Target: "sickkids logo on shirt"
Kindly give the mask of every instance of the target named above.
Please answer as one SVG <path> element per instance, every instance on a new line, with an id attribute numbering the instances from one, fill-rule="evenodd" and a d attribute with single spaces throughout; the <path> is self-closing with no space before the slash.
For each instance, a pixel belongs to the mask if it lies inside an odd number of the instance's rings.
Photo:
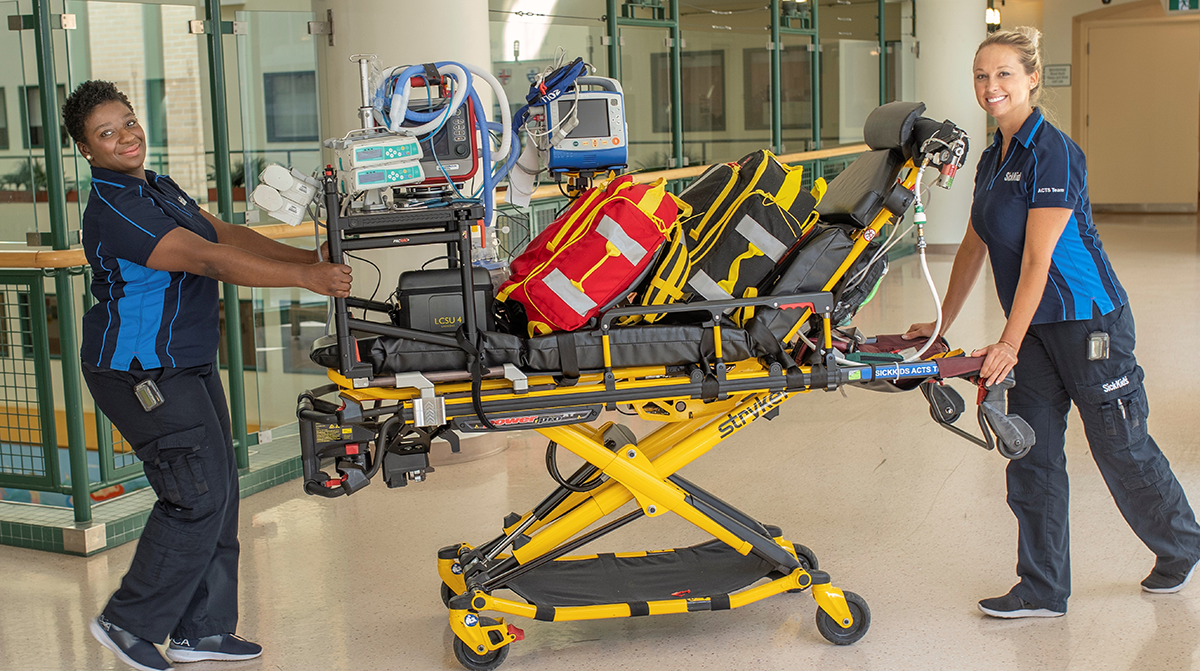
<path id="1" fill-rule="evenodd" d="M 1016 182 L 1021 180 L 1022 174 L 1021 172 L 1006 172 L 1005 176 L 1004 181 L 1009 182 Z"/>

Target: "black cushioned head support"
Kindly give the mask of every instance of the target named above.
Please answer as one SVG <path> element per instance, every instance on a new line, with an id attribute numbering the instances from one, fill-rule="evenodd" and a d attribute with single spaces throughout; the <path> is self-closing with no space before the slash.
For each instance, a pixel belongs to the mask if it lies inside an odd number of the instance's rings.
<path id="1" fill-rule="evenodd" d="M 926 109 L 923 103 L 897 101 L 880 106 L 869 114 L 864 127 L 864 140 L 872 150 L 861 155 L 829 184 L 828 190 L 817 208 L 822 221 L 829 223 L 844 223 L 866 228 L 885 205 L 894 212 L 904 212 L 913 196 L 911 192 L 897 185 L 896 180 L 905 161 L 913 156 L 914 130 L 925 120 L 920 116 Z"/>
<path id="2" fill-rule="evenodd" d="M 869 114 L 864 127 L 864 140 L 872 150 L 894 149 L 902 151 L 906 159 L 911 157 L 911 142 L 914 125 L 926 108 L 924 103 L 896 101 L 878 107 Z"/>
<path id="3" fill-rule="evenodd" d="M 828 185 L 828 189 L 817 208 L 821 221 L 828 223 L 841 223 L 864 227 L 868 226 L 880 211 L 897 183 L 897 178 L 905 159 L 898 149 L 882 149 L 863 153 Z"/>

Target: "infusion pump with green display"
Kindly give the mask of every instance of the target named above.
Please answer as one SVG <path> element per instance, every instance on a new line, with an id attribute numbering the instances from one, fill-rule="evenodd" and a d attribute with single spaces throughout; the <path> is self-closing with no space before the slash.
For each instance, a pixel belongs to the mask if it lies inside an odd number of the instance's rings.
<path id="1" fill-rule="evenodd" d="M 414 137 L 388 133 L 377 136 L 353 137 L 338 142 L 336 148 L 336 160 L 341 190 L 347 193 L 355 193 L 371 189 L 380 189 L 422 182 L 425 175 L 420 163 L 423 153 L 419 140 Z"/>

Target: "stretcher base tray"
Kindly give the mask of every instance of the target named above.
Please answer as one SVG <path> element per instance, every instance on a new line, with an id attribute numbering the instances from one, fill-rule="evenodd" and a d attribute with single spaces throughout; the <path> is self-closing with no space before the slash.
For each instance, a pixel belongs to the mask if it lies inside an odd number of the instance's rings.
<path id="1" fill-rule="evenodd" d="M 507 587 L 532 604 L 557 607 L 644 602 L 670 599 L 708 597 L 728 594 L 744 588 L 770 575 L 776 567 L 752 553 L 743 556 L 724 542 L 714 540 L 689 547 L 649 552 L 606 554 L 552 561 L 508 583 Z"/>

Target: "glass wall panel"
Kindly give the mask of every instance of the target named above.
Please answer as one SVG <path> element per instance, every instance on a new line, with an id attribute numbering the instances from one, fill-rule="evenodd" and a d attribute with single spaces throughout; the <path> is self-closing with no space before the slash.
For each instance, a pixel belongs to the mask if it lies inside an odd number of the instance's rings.
<path id="1" fill-rule="evenodd" d="M 229 114 L 232 182 L 235 211 L 245 209 L 260 172 L 272 162 L 312 174 L 321 167 L 316 41 L 308 32 L 308 22 L 316 19 L 311 11 L 251 11 L 237 11 L 232 18 L 245 24 L 245 32 L 236 37 L 236 53 L 226 48 L 227 70 L 236 72 L 237 86 L 227 86 Z M 301 289 L 243 288 L 239 289 L 247 427 L 249 433 L 294 422 L 294 390 L 313 387 L 312 379 L 296 377 L 298 358 L 306 362 L 312 339 L 324 333 L 326 299 Z M 290 329 L 308 329 L 310 336 L 301 349 L 299 337 L 291 337 Z M 292 240 L 287 243 L 313 249 L 313 236 Z M 311 311 L 306 328 L 287 320 Z M 312 231 L 310 223 L 301 225 Z"/>
<path id="2" fill-rule="evenodd" d="M 895 94 L 894 100 L 915 101 L 915 71 L 916 49 L 914 4 L 912 0 L 902 0 L 896 3 L 888 5 L 886 34 L 890 49 L 888 53 L 889 66 L 896 83 L 890 87 Z M 891 28 L 896 23 L 896 31 Z"/>
<path id="3" fill-rule="evenodd" d="M 489 8 L 492 72 L 502 84 L 512 112 L 523 106 L 531 84 L 537 74 L 557 63 L 560 47 L 565 62 L 581 57 L 595 68 L 595 76 L 608 76 L 608 48 L 603 44 L 608 26 L 604 20 L 605 4 L 596 0 L 489 0 Z M 564 200 L 535 201 L 530 208 L 503 207 L 498 211 L 500 252 L 505 259 L 518 253 L 530 239 L 551 222 Z M 488 118 L 498 119 L 501 113 L 495 105 Z M 537 179 L 538 184 L 547 183 L 549 179 L 544 172 Z M 630 104 L 626 90 L 626 110 Z"/>
<path id="4" fill-rule="evenodd" d="M 0 33 L 0 61 L 7 65 L 0 69 L 0 148 L 0 250 L 16 250 L 25 248 L 27 232 L 39 230 L 39 213 L 45 221 L 43 228 L 49 230 L 46 206 L 35 204 L 38 199 L 45 199 L 46 182 L 42 150 L 32 150 L 27 142 L 28 124 L 25 95 L 30 82 L 36 92 L 37 77 L 33 61 L 32 33 L 28 31 L 13 31 L 5 30 Z M 20 13 L 17 1 L 0 2 L 0 13 L 6 16 Z"/>
<path id="5" fill-rule="evenodd" d="M 261 11 L 238 11 L 234 19 L 246 23 L 246 33 L 237 37 L 238 85 L 236 99 L 229 100 L 231 108 L 236 102 L 241 118 L 239 143 L 231 145 L 235 200 L 244 201 L 256 185 L 257 176 L 267 164 L 276 163 L 310 174 L 321 167 L 316 45 L 307 31 L 307 23 L 315 19 L 313 12 Z"/>
<path id="6" fill-rule="evenodd" d="M 555 64 L 559 48 L 563 50 L 566 63 L 579 56 L 596 68 L 595 76 L 608 76 L 607 47 L 602 44 L 607 24 L 600 18 L 604 12 L 604 3 L 590 0 L 547 2 L 532 2 L 528 0 L 492 0 L 489 4 L 492 68 L 493 73 L 502 84 L 513 112 L 523 106 L 534 76 Z M 499 118 L 499 111 L 494 109 L 488 118 Z"/>
<path id="7" fill-rule="evenodd" d="M 680 15 L 684 44 L 682 59 L 682 95 L 684 150 L 690 166 L 735 160 L 752 151 L 770 146 L 771 137 L 771 80 L 769 34 L 764 27 L 770 24 L 770 16 L 765 7 L 746 7 L 744 3 L 724 2 L 682 5 Z M 661 56 L 655 56 L 665 65 L 667 61 L 665 50 L 660 46 Z"/>
<path id="8" fill-rule="evenodd" d="M 861 143 L 863 136 L 863 125 L 867 116 L 879 103 L 880 93 L 878 27 L 878 0 L 819 0 L 819 19 L 822 50 L 821 67 L 822 143 L 825 148 L 846 144 Z"/>
<path id="9" fill-rule="evenodd" d="M 812 37 L 783 34 L 780 38 L 784 48 L 781 54 L 781 103 L 783 142 L 783 152 L 789 153 L 813 150 L 813 91 L 812 71 L 813 53 L 810 49 L 812 44 Z"/>
<path id="10" fill-rule="evenodd" d="M 205 138 L 210 126 L 204 112 L 205 87 L 200 75 L 206 68 L 203 40 L 187 32 L 188 22 L 199 18 L 198 7 L 189 5 L 149 4 L 68 0 L 66 10 L 76 15 L 78 30 L 66 31 L 70 52 L 69 89 L 89 79 L 113 81 L 129 99 L 147 135 L 147 168 L 168 175 L 199 203 L 208 202 Z M 68 172 L 74 169 L 77 181 L 81 186 L 91 178 L 87 162 L 70 146 Z"/>
<path id="11" fill-rule="evenodd" d="M 659 28 L 630 27 L 624 26 L 619 30 L 622 43 L 620 77 L 624 94 L 625 110 L 629 133 L 629 165 L 631 170 L 654 170 L 672 167 L 673 153 L 670 123 L 662 124 L 661 119 L 671 119 L 669 67 L 668 51 L 665 40 L 669 39 L 669 31 Z M 697 114 L 694 118 L 701 123 L 713 123 L 711 112 L 702 116 L 708 121 L 699 121 L 702 115 Z M 710 57 L 709 64 L 716 60 Z"/>
<path id="12" fill-rule="evenodd" d="M 902 99 L 902 64 L 900 53 L 902 46 L 901 39 L 904 21 L 902 19 L 906 9 L 910 8 L 910 0 L 891 0 L 885 3 L 884 26 L 884 33 L 886 60 L 885 101 L 889 102 Z"/>

